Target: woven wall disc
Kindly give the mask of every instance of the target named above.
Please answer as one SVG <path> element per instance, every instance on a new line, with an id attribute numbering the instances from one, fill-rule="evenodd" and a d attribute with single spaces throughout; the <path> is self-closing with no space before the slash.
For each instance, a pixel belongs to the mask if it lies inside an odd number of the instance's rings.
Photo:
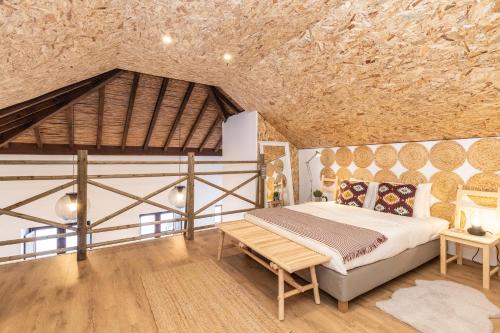
<path id="1" fill-rule="evenodd" d="M 467 158 L 470 164 L 475 168 L 484 171 L 500 171 L 500 139 L 496 138 L 485 138 L 477 141 L 471 145 L 469 149 L 467 154 Z"/>
<path id="2" fill-rule="evenodd" d="M 367 146 L 358 146 L 354 151 L 354 164 L 360 168 L 365 168 L 369 166 L 373 161 L 374 157 L 374 155 L 371 149 Z"/>
<path id="3" fill-rule="evenodd" d="M 399 178 L 400 182 L 407 184 L 420 185 L 418 184 L 426 183 L 427 181 L 427 177 L 420 172 L 415 170 L 407 170 L 401 174 Z"/>
<path id="4" fill-rule="evenodd" d="M 351 172 L 348 168 L 344 167 L 340 167 L 337 171 L 337 176 L 339 180 L 340 181 L 347 180 L 352 177 L 352 173 Z"/>
<path id="5" fill-rule="evenodd" d="M 334 170 L 329 167 L 325 167 L 321 170 L 320 175 L 320 181 L 322 177 L 328 178 L 332 178 L 332 179 L 336 177 Z M 327 187 L 334 185 L 333 184 L 335 183 L 332 181 L 326 181 L 322 184 Z"/>
<path id="6" fill-rule="evenodd" d="M 353 159 L 353 155 L 350 149 L 346 147 L 342 147 L 337 150 L 336 155 L 336 160 L 340 167 L 346 167 L 348 166 L 352 163 Z"/>
<path id="7" fill-rule="evenodd" d="M 353 179 L 354 178 L 367 181 L 373 181 L 374 178 L 372 174 L 368 169 L 364 168 L 359 168 L 357 169 L 356 169 L 353 175 Z"/>
<path id="8" fill-rule="evenodd" d="M 408 143 L 403 146 L 399 152 L 398 157 L 401 164 L 408 169 L 412 170 L 416 170 L 422 168 L 427 163 L 428 159 L 428 152 L 426 148 L 422 144 L 416 143 Z"/>
<path id="9" fill-rule="evenodd" d="M 324 148 L 321 153 L 320 160 L 323 166 L 328 167 L 332 166 L 335 160 L 335 154 L 332 149 L 328 148 Z"/>
<path id="10" fill-rule="evenodd" d="M 450 222 L 450 227 L 454 227 L 454 224 L 456 208 L 455 204 L 450 203 L 446 202 L 437 202 L 431 206 L 431 216 L 441 218 L 446 220 Z M 466 215 L 462 210 L 461 215 L 460 227 L 464 229 L 466 222 Z"/>
<path id="11" fill-rule="evenodd" d="M 459 186 L 464 184 L 463 180 L 456 173 L 449 171 L 439 171 L 431 177 L 432 186 L 431 193 L 437 198 L 442 201 L 451 202 L 456 200 L 456 194 Z"/>
<path id="12" fill-rule="evenodd" d="M 398 181 L 398 177 L 391 170 L 385 169 L 381 169 L 383 170 L 379 170 L 375 175 L 374 179 L 378 182 L 396 182 Z"/>
<path id="13" fill-rule="evenodd" d="M 397 151 L 393 146 L 389 145 L 381 145 L 376 149 L 375 154 L 375 164 L 379 167 L 385 169 L 386 169 L 390 168 L 396 164 L 397 160 Z"/>
<path id="14" fill-rule="evenodd" d="M 273 163 L 267 163 L 266 166 L 266 176 L 268 177 L 272 177 L 274 173 L 274 167 Z"/>
<path id="15" fill-rule="evenodd" d="M 278 159 L 279 160 L 274 161 L 274 171 L 278 174 L 282 173 L 284 169 L 284 164 L 282 160 Z"/>
<path id="16" fill-rule="evenodd" d="M 500 175 L 496 174 L 492 172 L 482 172 L 484 173 L 479 173 L 473 176 L 468 180 L 464 189 L 493 192 L 497 192 L 500 185 Z M 497 198 L 490 198 L 475 196 L 469 196 L 476 204 L 487 207 L 496 207 L 497 203 Z"/>
<path id="17" fill-rule="evenodd" d="M 430 153 L 430 161 L 432 165 L 438 169 L 446 171 L 451 171 L 461 166 L 465 162 L 466 158 L 466 152 L 463 146 L 454 141 L 442 141 L 432 146 Z"/>

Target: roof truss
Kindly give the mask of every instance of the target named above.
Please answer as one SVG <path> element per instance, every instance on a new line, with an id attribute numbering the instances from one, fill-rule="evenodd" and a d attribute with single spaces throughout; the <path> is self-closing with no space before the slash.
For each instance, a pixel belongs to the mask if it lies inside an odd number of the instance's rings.
<path id="1" fill-rule="evenodd" d="M 221 155 L 222 135 L 218 129 L 224 120 L 244 110 L 217 87 L 207 86 L 192 82 L 188 82 L 173 117 L 173 102 L 172 95 L 179 94 L 182 81 L 115 69 L 58 89 L 48 93 L 0 110 L 0 153 L 45 154 L 73 154 L 78 149 L 86 149 L 93 154 L 173 155 L 184 154 L 193 151 L 203 155 Z M 161 82 L 158 86 L 147 120 L 140 120 L 144 125 L 144 135 L 141 143 L 137 144 L 137 119 L 144 119 L 140 109 L 145 107 L 144 97 L 146 92 L 138 93 L 147 86 L 151 89 L 153 80 Z M 111 113 L 116 107 L 112 102 L 118 98 L 127 98 L 126 107 L 122 123 L 121 134 L 107 128 Z M 56 117 L 59 112 L 58 121 L 65 124 L 55 143 L 54 135 L 44 134 L 54 122 L 50 119 Z M 128 87 L 121 88 L 124 96 L 118 96 L 116 85 L 108 89 L 107 85 L 117 78 L 129 75 Z M 80 140 L 83 127 L 86 132 L 95 121 L 95 138 L 89 142 Z M 110 145 L 108 134 L 120 135 L 119 142 Z M 173 139 L 180 129 L 188 135 L 178 142 Z M 92 120 L 82 119 L 85 114 L 91 112 L 95 113 Z M 165 123 L 165 112 L 172 114 L 170 124 Z M 92 96 L 96 96 L 95 106 L 88 106 Z M 31 136 L 33 140 L 16 139 L 20 136 Z M 85 105 L 86 109 L 84 113 L 76 106 Z M 164 140 L 160 147 L 158 141 L 164 135 Z M 90 112 L 89 107 L 95 108 Z"/>

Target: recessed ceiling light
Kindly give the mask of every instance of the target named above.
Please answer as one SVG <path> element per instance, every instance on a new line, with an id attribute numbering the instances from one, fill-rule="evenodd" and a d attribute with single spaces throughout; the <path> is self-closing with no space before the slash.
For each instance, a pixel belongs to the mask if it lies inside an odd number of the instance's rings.
<path id="1" fill-rule="evenodd" d="M 230 53 L 226 52 L 225 52 L 223 56 L 224 61 L 228 62 L 232 60 L 233 56 Z"/>
<path id="2" fill-rule="evenodd" d="M 162 41 L 164 44 L 168 44 L 167 45 L 172 43 L 173 41 L 172 37 L 169 35 L 165 35 L 162 37 Z"/>

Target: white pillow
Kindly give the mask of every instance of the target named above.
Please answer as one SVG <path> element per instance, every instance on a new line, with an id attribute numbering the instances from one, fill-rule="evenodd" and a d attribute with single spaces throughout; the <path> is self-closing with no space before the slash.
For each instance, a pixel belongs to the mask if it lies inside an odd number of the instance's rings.
<path id="1" fill-rule="evenodd" d="M 354 178 L 350 178 L 351 181 L 355 181 L 368 182 L 369 184 L 366 196 L 362 208 L 366 208 L 372 210 L 374 209 L 377 197 L 378 191 L 378 187 L 379 183 L 377 182 L 368 181 Z"/>
<path id="2" fill-rule="evenodd" d="M 413 217 L 422 218 L 430 218 L 430 207 L 431 191 L 432 183 L 425 183 L 417 186 L 417 190 L 415 196 L 415 200 L 413 213 Z"/>

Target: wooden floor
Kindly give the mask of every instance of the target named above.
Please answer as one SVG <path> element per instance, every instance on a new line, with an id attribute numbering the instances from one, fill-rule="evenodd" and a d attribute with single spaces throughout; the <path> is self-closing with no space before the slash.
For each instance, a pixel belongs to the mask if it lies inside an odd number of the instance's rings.
<path id="1" fill-rule="evenodd" d="M 182 236 L 178 236 L 92 251 L 87 261 L 77 263 L 74 254 L 65 255 L 32 261 L 0 266 L 0 332 L 156 332 L 156 326 L 139 276 L 146 272 L 157 271 L 173 266 L 216 257 L 218 237 L 215 229 L 196 233 L 194 241 L 186 242 Z M 434 280 L 443 278 L 439 273 L 439 262 L 435 260 L 370 292 L 349 303 L 349 312 L 345 314 L 338 312 L 335 299 L 321 292 L 322 305 L 315 305 L 311 293 L 296 296 L 287 300 L 285 325 L 293 332 L 415 332 L 412 328 L 375 308 L 375 301 L 386 299 L 397 289 L 414 285 L 415 279 Z M 224 251 L 224 256 L 219 265 L 252 293 L 267 311 L 277 314 L 277 281 L 275 275 L 241 253 L 235 246 Z M 446 278 L 481 290 L 481 269 L 470 264 L 463 267 L 449 265 L 449 274 Z M 494 303 L 500 306 L 500 280 L 492 279 L 491 291 L 484 293 Z M 500 320 L 494 320 L 495 331 L 500 331 Z M 446 308 L 442 314 L 446 316 Z"/>

